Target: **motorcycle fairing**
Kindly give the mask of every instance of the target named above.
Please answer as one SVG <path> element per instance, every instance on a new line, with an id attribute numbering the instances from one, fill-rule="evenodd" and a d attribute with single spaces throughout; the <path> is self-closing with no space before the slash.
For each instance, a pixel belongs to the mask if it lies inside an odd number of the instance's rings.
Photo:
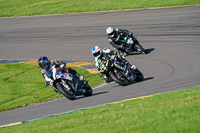
<path id="1" fill-rule="evenodd" d="M 70 73 L 61 73 L 61 70 L 58 68 L 53 68 L 52 72 L 53 70 L 53 75 L 52 75 L 55 81 L 55 79 L 57 79 L 61 78 L 62 79 L 66 79 L 72 81 L 73 77 Z M 50 78 L 46 77 L 45 78 L 45 84 L 47 85 L 52 82 L 54 81 Z"/>
<path id="2" fill-rule="evenodd" d="M 64 73 L 57 76 L 57 79 L 61 78 L 59 79 L 66 79 L 72 81 L 73 77 L 70 73 Z"/>
<path id="3" fill-rule="evenodd" d="M 47 85 L 51 83 L 52 82 L 53 82 L 50 78 L 46 77 L 45 78 L 45 84 Z"/>
<path id="4" fill-rule="evenodd" d="M 57 68 L 54 68 L 53 71 L 53 78 L 56 79 L 56 76 L 60 74 L 61 72 L 61 70 Z"/>
<path id="5" fill-rule="evenodd" d="M 66 79 L 72 81 L 73 77 L 71 74 L 66 72 L 67 73 L 62 73 L 60 69 L 58 68 L 54 68 L 53 71 L 53 75 L 54 79 L 61 79 L 59 78 L 64 79 Z"/>

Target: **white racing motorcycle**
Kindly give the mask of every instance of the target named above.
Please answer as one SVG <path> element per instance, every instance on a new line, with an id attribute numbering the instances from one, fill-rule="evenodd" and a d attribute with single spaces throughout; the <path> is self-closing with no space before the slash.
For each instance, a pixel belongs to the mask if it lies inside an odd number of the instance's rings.
<path id="1" fill-rule="evenodd" d="M 87 82 L 88 81 L 84 81 L 83 78 L 81 79 L 72 74 L 65 71 L 66 72 L 63 72 L 58 68 L 55 67 L 55 65 L 50 65 L 46 67 L 44 67 L 45 73 L 46 73 L 44 77 L 45 77 L 45 83 L 47 87 L 49 84 L 54 88 L 56 92 L 60 93 L 66 97 L 67 98 L 71 100 L 72 100 L 76 99 L 76 95 L 77 96 L 83 95 L 87 97 L 87 96 L 91 96 L 93 92 L 92 88 L 91 88 Z"/>

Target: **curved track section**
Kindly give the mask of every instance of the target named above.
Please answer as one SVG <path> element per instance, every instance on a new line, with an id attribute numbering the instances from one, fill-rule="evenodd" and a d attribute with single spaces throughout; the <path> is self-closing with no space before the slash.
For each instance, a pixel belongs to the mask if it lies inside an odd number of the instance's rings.
<path id="1" fill-rule="evenodd" d="M 127 58 L 131 63 L 136 65 L 143 73 L 145 77 L 144 82 L 136 83 L 124 87 L 119 86 L 115 83 L 106 84 L 94 90 L 94 95 L 86 98 L 81 97 L 74 101 L 70 101 L 64 98 L 32 106 L 4 112 L 0 112 L 0 125 L 9 124 L 9 123 L 40 118 L 48 115 L 55 114 L 72 110 L 121 100 L 131 98 L 159 93 L 191 87 L 200 84 L 200 18 L 200 5 L 196 6 L 172 8 L 137 10 L 121 11 L 77 14 L 46 16 L 25 17 L 13 18 L 0 18 L 0 59 L 36 59 L 41 55 L 46 55 L 51 58 L 76 60 L 93 61 L 90 50 L 94 45 L 98 45 L 102 48 L 106 47 L 111 48 L 107 41 L 107 37 L 105 33 L 105 27 L 111 26 L 129 29 L 134 32 L 141 44 L 147 49 L 155 49 L 146 55 L 142 55 L 128 56 Z"/>

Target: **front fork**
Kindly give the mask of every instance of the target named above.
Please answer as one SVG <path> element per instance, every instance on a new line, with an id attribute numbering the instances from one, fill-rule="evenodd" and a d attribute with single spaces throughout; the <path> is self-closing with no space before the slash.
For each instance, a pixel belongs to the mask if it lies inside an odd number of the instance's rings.
<path id="1" fill-rule="evenodd" d="M 61 80 L 62 82 L 61 83 L 66 89 L 67 87 L 67 91 L 71 91 L 69 90 L 71 89 L 68 84 L 67 85 L 63 79 Z"/>
<path id="2" fill-rule="evenodd" d="M 117 65 L 121 67 L 115 68 L 119 70 L 123 70 L 125 72 L 122 73 L 124 77 L 125 76 L 128 80 L 131 80 L 133 78 L 131 74 L 130 70 L 128 70 L 128 65 L 131 65 L 129 63 L 125 63 L 125 64 L 120 63 L 120 64 Z M 116 67 L 116 65 L 114 66 Z M 122 66 L 123 64 L 123 68 Z M 116 64 L 117 64 L 117 63 L 116 62 Z"/>

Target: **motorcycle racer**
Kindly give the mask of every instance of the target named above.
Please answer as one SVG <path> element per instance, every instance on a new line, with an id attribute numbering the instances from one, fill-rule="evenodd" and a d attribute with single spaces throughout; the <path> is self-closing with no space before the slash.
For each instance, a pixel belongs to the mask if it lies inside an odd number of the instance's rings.
<path id="1" fill-rule="evenodd" d="M 54 65 L 57 67 L 55 68 L 59 68 L 63 73 L 65 71 L 72 74 L 78 78 L 78 79 L 83 80 L 83 76 L 76 72 L 77 71 L 72 68 L 66 68 L 66 63 L 53 59 L 50 59 L 49 61 L 48 57 L 44 56 L 41 56 L 38 60 L 38 64 L 41 68 L 41 73 L 44 79 L 46 75 L 48 77 L 52 76 L 49 74 L 47 74 L 49 73 L 45 71 L 44 67 L 48 67 L 46 68 L 50 69 L 50 65 Z"/>
<path id="2" fill-rule="evenodd" d="M 125 48 L 125 44 L 129 44 L 132 43 L 132 42 L 125 40 L 124 41 L 125 35 L 132 36 L 133 36 L 133 33 L 125 29 L 121 29 L 109 27 L 107 27 L 106 32 L 106 33 L 108 36 L 108 41 L 113 47 L 117 49 L 120 55 L 122 55 Z M 135 51 L 135 54 L 141 53 L 142 52 Z"/>
<path id="3" fill-rule="evenodd" d="M 66 66 L 66 63 L 53 59 L 50 59 L 49 61 L 48 57 L 44 56 L 41 56 L 38 60 L 38 64 L 41 68 L 41 73 L 44 78 L 45 74 L 46 74 L 44 69 L 43 68 L 51 64 L 57 65 L 55 66 L 61 69 L 60 70 L 64 71 Z M 71 68 L 67 68 L 67 72 L 68 71 L 73 74 L 74 74 L 75 76 L 76 72 L 75 70 Z"/>
<path id="4" fill-rule="evenodd" d="M 121 62 L 121 64 L 120 65 L 116 64 L 114 64 L 115 67 L 121 70 L 127 71 L 126 70 L 126 68 L 120 66 L 124 66 L 125 64 L 130 65 L 132 69 L 136 69 L 136 67 L 135 66 L 130 64 L 125 58 L 122 57 L 124 56 L 118 56 L 116 51 L 115 51 L 108 49 L 104 48 L 103 50 L 98 46 L 94 46 L 91 51 L 92 51 L 92 53 L 95 58 L 95 64 L 98 69 L 98 70 L 103 77 L 104 77 L 104 81 L 107 83 L 111 82 L 112 80 L 109 78 L 104 74 L 103 74 L 99 68 L 99 64 L 98 60 L 100 59 L 104 60 L 105 59 L 115 59 Z"/>

